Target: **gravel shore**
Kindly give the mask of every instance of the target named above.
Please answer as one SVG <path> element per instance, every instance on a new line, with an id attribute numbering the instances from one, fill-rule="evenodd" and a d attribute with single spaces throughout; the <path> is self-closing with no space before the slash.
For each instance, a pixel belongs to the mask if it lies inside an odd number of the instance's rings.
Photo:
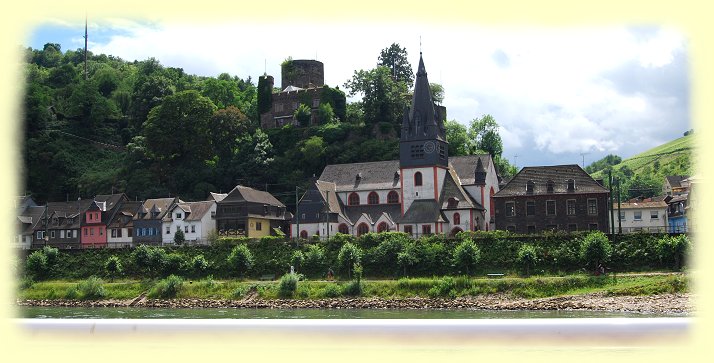
<path id="1" fill-rule="evenodd" d="M 306 308 L 325 309 L 460 309 L 483 310 L 566 310 L 611 311 L 668 314 L 691 314 L 694 310 L 691 301 L 691 294 L 666 294 L 643 296 L 607 296 L 600 293 L 592 294 L 554 297 L 537 299 L 512 298 L 506 295 L 490 295 L 461 297 L 452 299 L 436 298 L 403 298 L 395 299 L 373 298 L 341 298 L 310 300 L 286 299 L 267 300 L 254 298 L 241 300 L 179 299 L 160 300 L 154 299 L 142 299 L 134 302 L 131 306 L 153 308 L 255 308 L 278 309 Z M 128 307 L 132 301 L 114 300 L 87 301 L 65 300 L 18 300 L 16 305 L 23 306 L 95 307 Z"/>

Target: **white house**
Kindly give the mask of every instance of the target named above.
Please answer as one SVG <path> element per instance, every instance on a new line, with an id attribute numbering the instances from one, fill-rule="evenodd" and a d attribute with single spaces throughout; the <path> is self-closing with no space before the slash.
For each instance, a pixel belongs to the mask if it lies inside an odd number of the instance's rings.
<path id="1" fill-rule="evenodd" d="M 663 201 L 647 201 L 643 202 L 625 202 L 620 204 L 619 221 L 616 221 L 616 231 L 621 224 L 623 233 L 646 232 L 666 232 L 668 223 L 667 220 L 667 203 Z M 617 211 L 619 206 L 615 203 L 612 208 Z"/>
<path id="2" fill-rule="evenodd" d="M 216 224 L 215 217 L 217 205 L 215 199 L 210 201 L 190 202 L 183 202 L 177 203 L 170 208 L 162 221 L 162 245 L 174 245 L 174 238 L 175 234 L 179 229 L 183 232 L 186 243 L 207 245 L 209 233 L 216 230 Z"/>

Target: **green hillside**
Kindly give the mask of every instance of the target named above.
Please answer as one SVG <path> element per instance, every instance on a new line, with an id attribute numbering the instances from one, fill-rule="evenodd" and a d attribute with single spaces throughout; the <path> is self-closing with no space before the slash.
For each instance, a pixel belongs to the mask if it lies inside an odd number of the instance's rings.
<path id="1" fill-rule="evenodd" d="M 627 197 L 660 195 L 662 184 L 666 175 L 693 175 L 693 152 L 695 148 L 694 134 L 690 134 L 631 157 L 611 167 L 613 176 L 621 180 L 623 198 Z M 609 166 L 590 174 L 595 179 L 602 179 L 607 180 Z"/>

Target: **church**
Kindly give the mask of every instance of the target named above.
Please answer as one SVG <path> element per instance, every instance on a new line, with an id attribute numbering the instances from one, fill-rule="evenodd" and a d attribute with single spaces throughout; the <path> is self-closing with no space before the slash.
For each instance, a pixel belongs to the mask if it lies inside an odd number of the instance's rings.
<path id="1" fill-rule="evenodd" d="M 461 231 L 493 230 L 495 226 L 493 196 L 498 190 L 498 179 L 493 161 L 489 154 L 449 157 L 443 114 L 433 101 L 421 52 L 411 107 L 405 109 L 402 124 L 398 160 L 344 164 L 327 165 L 318 179 L 313 181 L 298 203 L 298 209 L 291 225 L 291 237 L 308 238 L 314 236 L 325 238 L 340 233 L 358 236 L 371 232 L 404 232 L 415 237 L 431 234 L 444 234 L 453 235 Z"/>

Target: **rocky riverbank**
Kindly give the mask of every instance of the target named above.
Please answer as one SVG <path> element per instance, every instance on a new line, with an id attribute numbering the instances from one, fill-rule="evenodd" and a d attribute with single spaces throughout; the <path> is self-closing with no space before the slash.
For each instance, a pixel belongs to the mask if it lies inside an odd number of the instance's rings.
<path id="1" fill-rule="evenodd" d="M 569 310 L 612 311 L 667 314 L 690 314 L 694 312 L 690 294 L 665 294 L 641 296 L 607 296 L 601 293 L 554 297 L 535 299 L 515 298 L 502 294 L 462 297 L 452 299 L 436 298 L 405 298 L 395 299 L 373 298 L 342 298 L 307 300 L 289 299 L 268 300 L 251 298 L 242 300 L 174 299 L 163 300 L 153 299 L 129 300 L 125 301 L 119 300 L 81 301 L 73 300 L 18 300 L 16 305 L 23 306 L 95 307 L 128 307 L 131 303 L 133 307 L 160 308 L 231 308 L 276 309 L 308 308 L 315 309 L 460 309 L 483 310 Z"/>

